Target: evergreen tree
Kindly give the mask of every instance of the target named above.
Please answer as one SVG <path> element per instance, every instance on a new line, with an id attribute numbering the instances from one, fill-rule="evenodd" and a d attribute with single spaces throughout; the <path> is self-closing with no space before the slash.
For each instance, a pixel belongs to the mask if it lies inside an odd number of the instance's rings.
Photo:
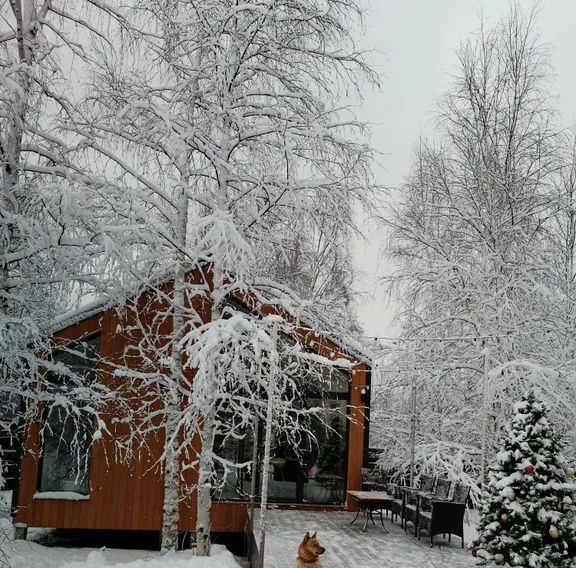
<path id="1" fill-rule="evenodd" d="M 473 554 L 489 562 L 534 568 L 575 566 L 576 544 L 575 505 L 572 498 L 576 492 L 576 485 L 568 478 L 560 451 L 561 445 L 553 428 L 547 420 L 548 407 L 536 397 L 530 390 L 514 407 L 514 416 L 504 440 L 504 449 L 497 455 L 495 464 L 491 467 L 479 527 L 479 537 L 472 544 Z"/>

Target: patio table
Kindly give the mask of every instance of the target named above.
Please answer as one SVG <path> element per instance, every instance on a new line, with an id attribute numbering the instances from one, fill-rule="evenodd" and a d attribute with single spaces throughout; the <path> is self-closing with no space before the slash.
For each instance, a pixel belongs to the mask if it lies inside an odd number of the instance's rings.
<path id="1" fill-rule="evenodd" d="M 365 516 L 365 521 L 361 532 L 365 532 L 368 522 L 369 518 L 375 526 L 373 511 L 379 512 L 381 524 L 385 532 L 389 532 L 384 525 L 382 511 L 384 509 L 388 509 L 394 501 L 394 497 L 383 491 L 347 491 L 348 495 L 358 503 L 358 511 L 355 517 L 350 524 L 353 524 L 358 518 L 362 511 Z"/>

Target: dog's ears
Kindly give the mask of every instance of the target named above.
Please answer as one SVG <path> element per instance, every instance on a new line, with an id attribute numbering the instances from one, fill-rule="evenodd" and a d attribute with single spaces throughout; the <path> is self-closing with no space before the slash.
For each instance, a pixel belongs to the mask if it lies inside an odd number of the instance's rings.
<path id="1" fill-rule="evenodd" d="M 314 532 L 314 534 L 312 534 L 310 538 L 315 538 L 317 534 L 317 532 Z"/>
<path id="2" fill-rule="evenodd" d="M 307 531 L 305 536 L 304 537 L 304 542 L 308 541 L 311 537 L 308 531 Z"/>

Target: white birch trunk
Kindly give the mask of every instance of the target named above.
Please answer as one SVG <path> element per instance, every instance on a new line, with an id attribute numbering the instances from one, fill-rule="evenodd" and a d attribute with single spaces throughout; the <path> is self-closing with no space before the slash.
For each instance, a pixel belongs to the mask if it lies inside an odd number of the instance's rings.
<path id="1" fill-rule="evenodd" d="M 179 459 L 174 447 L 177 443 L 177 440 L 169 443 L 168 436 L 172 434 L 167 427 L 166 435 L 167 437 L 167 446 L 165 450 L 166 454 L 164 470 L 164 489 L 163 512 L 163 521 L 161 535 L 161 550 L 163 554 L 176 549 L 178 544 L 178 529 L 179 513 L 178 509 L 179 497 Z"/>
<path id="2" fill-rule="evenodd" d="M 177 253 L 177 266 L 174 280 L 173 301 L 173 327 L 171 353 L 171 365 L 173 392 L 166 395 L 166 414 L 165 437 L 166 441 L 165 452 L 163 518 L 161 538 L 161 548 L 164 553 L 176 549 L 178 544 L 179 500 L 179 475 L 178 436 L 175 423 L 170 419 L 172 412 L 180 409 L 173 409 L 171 405 L 179 405 L 177 385 L 183 380 L 183 363 L 180 343 L 184 335 L 184 323 L 186 270 L 184 253 L 188 222 L 188 202 L 187 189 L 190 177 L 184 164 L 181 179 L 181 191 L 178 204 L 176 235 L 176 242 L 180 245 L 180 249 Z"/>
<path id="3" fill-rule="evenodd" d="M 249 535 L 254 535 L 254 520 L 255 506 L 257 487 L 258 457 L 259 431 L 259 419 L 257 415 L 254 421 L 253 438 L 252 466 L 250 490 L 250 500 L 249 517 L 248 521 L 249 525 Z M 250 540 L 250 550 L 253 544 Z M 248 557 L 252 557 L 250 553 Z"/>
<path id="4" fill-rule="evenodd" d="M 12 98 L 10 107 L 12 111 L 5 131 L 0 133 L 0 155 L 2 159 L 2 187 L 0 187 L 0 210 L 10 214 L 15 212 L 14 201 L 15 197 L 14 193 L 18 185 L 21 150 L 29 91 L 29 82 L 27 78 L 25 69 L 21 69 L 18 75 L 18 87 L 20 92 Z M 10 0 L 11 7 L 16 21 L 19 64 L 24 67 L 30 63 L 26 46 L 29 42 L 29 38 L 26 38 L 26 29 L 30 26 L 26 25 L 20 0 Z M 0 257 L 0 289 L 4 289 L 9 276 L 8 267 L 4 259 Z M 0 313 L 5 314 L 7 310 L 7 303 L 6 294 L 2 294 L 0 298 Z M 9 234 L 13 232 L 12 224 L 8 229 Z M 9 236 L 7 241 L 13 240 Z"/>
<path id="5" fill-rule="evenodd" d="M 0 131 L 0 166 L 2 170 L 0 180 L 0 212 L 5 219 L 18 212 L 18 188 L 20 181 L 21 154 L 30 95 L 30 81 L 28 73 L 28 68 L 33 62 L 34 39 L 31 35 L 31 27 L 30 23 L 35 13 L 35 3 L 31 0 L 23 8 L 21 0 L 9 0 L 16 22 L 16 35 L 18 47 L 18 57 L 20 68 L 16 75 L 18 92 L 12 96 L 9 107 L 11 112 L 6 118 L 4 131 Z M 0 252 L 0 317 L 7 315 L 9 304 L 9 291 L 6 286 L 10 276 L 9 267 L 5 255 L 10 252 L 8 244 Z M 0 233 L 0 240 L 9 243 L 14 242 L 15 223 L 9 222 Z M 1 382 L 6 380 L 5 374 L 6 370 L 2 365 Z M 45 16 L 45 11 L 40 15 Z"/>
<path id="6" fill-rule="evenodd" d="M 276 367 L 275 355 L 271 354 L 273 358 L 270 363 L 270 371 L 268 385 L 268 396 L 266 414 L 264 448 L 262 462 L 262 470 L 263 474 L 262 479 L 260 507 L 260 519 L 259 560 L 258 562 L 259 568 L 263 568 L 264 564 L 265 546 L 267 523 L 267 513 L 269 482 L 269 476 L 271 445 L 273 430 L 274 396 L 275 391 Z M 276 346 L 276 334 L 274 334 L 273 341 L 273 345 Z"/>
<path id="7" fill-rule="evenodd" d="M 482 383 L 482 411 L 481 426 L 482 430 L 481 435 L 481 451 L 480 486 L 482 490 L 484 489 L 486 480 L 487 458 L 487 451 L 488 453 L 487 442 L 488 414 L 489 403 L 488 405 L 488 356 L 487 347 L 484 347 L 484 361 Z"/>
<path id="8" fill-rule="evenodd" d="M 211 544 L 211 484 L 213 465 L 212 455 L 213 449 L 215 409 L 207 409 L 204 419 L 201 434 L 202 445 L 200 458 L 197 500 L 196 547 L 196 556 L 209 556 Z M 222 316 L 219 303 L 221 299 L 220 292 L 224 284 L 224 275 L 219 265 L 213 264 L 213 271 L 211 320 L 216 321 Z M 220 211 L 227 211 L 228 198 L 228 175 L 221 167 L 216 167 L 218 182 L 218 189 L 216 199 L 217 206 Z M 229 124 L 226 118 L 223 125 L 223 132 L 221 144 L 221 153 L 224 158 L 228 156 Z"/>
<path id="9" fill-rule="evenodd" d="M 214 435 L 215 409 L 209 406 L 205 413 L 200 435 L 201 443 L 201 450 L 199 462 L 197 493 L 196 549 L 196 556 L 209 556 L 211 545 L 211 485 L 213 465 L 213 456 L 212 458 Z M 213 285 L 211 319 L 216 322 L 221 316 L 221 311 L 218 303 L 218 292 L 223 285 L 223 275 L 217 266 L 213 266 Z"/>
<path id="10" fill-rule="evenodd" d="M 252 464 L 252 472 L 250 490 L 250 495 L 251 511 L 253 512 L 256 497 L 257 487 L 257 481 L 258 455 L 259 433 L 259 420 L 257 416 L 254 422 L 253 441 Z"/>
<path id="11" fill-rule="evenodd" d="M 411 416 L 410 443 L 410 486 L 414 487 L 415 463 L 416 442 L 417 420 L 417 378 L 415 372 L 412 377 L 412 387 Z"/>
<path id="12" fill-rule="evenodd" d="M 211 506 L 212 472 L 213 466 L 212 453 L 214 434 L 214 416 L 208 415 L 205 419 L 201 432 L 201 437 L 202 448 L 199 463 L 199 473 L 197 495 L 196 549 L 197 556 L 210 556 L 211 542 Z"/>

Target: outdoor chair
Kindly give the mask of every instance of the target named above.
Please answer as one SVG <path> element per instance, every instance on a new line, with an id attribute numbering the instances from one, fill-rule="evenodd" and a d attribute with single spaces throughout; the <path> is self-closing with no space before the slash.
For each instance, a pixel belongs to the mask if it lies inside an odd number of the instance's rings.
<path id="1" fill-rule="evenodd" d="M 450 494 L 451 482 L 444 478 L 437 478 L 435 487 L 433 493 L 425 492 L 421 492 L 418 494 L 419 498 L 419 506 L 418 525 L 420 525 L 420 519 L 422 514 L 431 512 L 432 508 L 432 501 L 447 500 Z M 420 539 L 419 531 L 417 535 Z"/>
<path id="2" fill-rule="evenodd" d="M 431 494 L 435 485 L 435 476 L 423 475 L 420 476 L 418 487 L 403 487 L 404 499 L 402 513 L 404 528 L 405 532 L 407 528 L 407 522 L 411 522 L 414 527 L 414 533 L 416 537 L 418 533 L 418 523 L 420 504 L 420 494 Z"/>
<path id="3" fill-rule="evenodd" d="M 450 492 L 451 482 L 443 478 L 436 478 L 422 475 L 420 481 L 420 485 L 418 489 L 407 489 L 406 493 L 414 495 L 406 498 L 404 508 L 404 520 L 412 522 L 415 530 L 415 536 L 419 536 L 419 531 L 420 515 L 422 511 L 430 512 L 432 507 L 432 501 L 437 500 L 447 500 Z M 431 491 L 433 487 L 434 491 Z"/>
<path id="4" fill-rule="evenodd" d="M 385 486 L 382 473 L 376 469 L 362 468 L 362 491 L 381 491 L 385 489 Z"/>
<path id="5" fill-rule="evenodd" d="M 414 535 L 418 536 L 418 526 L 420 502 L 418 491 L 411 488 L 403 488 L 404 495 L 403 518 L 404 529 L 406 532 L 408 522 L 412 523 L 414 530 Z"/>
<path id="6" fill-rule="evenodd" d="M 420 498 L 421 504 L 420 509 L 430 511 L 431 509 L 431 500 L 448 500 L 451 486 L 451 482 L 444 478 L 437 478 L 435 487 L 433 492 L 421 491 L 420 494 Z"/>
<path id="7" fill-rule="evenodd" d="M 391 513 L 391 520 L 393 523 L 395 517 L 400 518 L 402 528 L 404 525 L 404 516 L 405 494 L 402 487 L 396 484 L 391 484 L 391 483 L 387 485 L 387 490 L 390 495 L 393 496 L 393 500 L 390 503 L 389 509 Z"/>
<path id="8" fill-rule="evenodd" d="M 417 535 L 420 495 L 425 494 L 430 494 L 434 488 L 435 482 L 435 476 L 421 475 L 419 479 L 419 483 L 417 487 L 405 486 L 389 483 L 386 490 L 394 497 L 389 509 L 392 513 L 392 520 L 394 520 L 394 516 L 401 518 L 401 524 L 405 531 L 407 530 L 407 522 L 411 522 L 414 527 L 414 534 Z"/>
<path id="9" fill-rule="evenodd" d="M 471 487 L 456 483 L 451 500 L 445 499 L 432 498 L 430 502 L 430 510 L 419 510 L 418 527 L 418 538 L 420 538 L 421 530 L 427 531 L 430 536 L 430 541 L 432 547 L 433 545 L 433 537 L 438 534 L 448 534 L 449 536 L 453 534 L 461 538 L 462 548 L 464 547 L 464 517 L 467 501 Z"/>
<path id="10" fill-rule="evenodd" d="M 442 500 L 444 499 L 448 499 L 449 497 L 451 485 L 451 481 L 444 478 L 438 478 L 436 484 L 435 488 L 434 493 L 435 498 Z"/>
<path id="11" fill-rule="evenodd" d="M 383 472 L 378 469 L 366 468 L 362 468 L 362 491 L 387 491 L 387 486 Z M 378 509 L 374 509 L 374 511 L 379 511 L 381 516 L 382 511 L 386 511 L 386 516 L 388 516 L 388 510 L 393 514 L 401 515 L 402 509 L 402 496 L 400 492 L 400 506 L 398 507 L 396 503 L 392 502 L 384 504 Z"/>
<path id="12" fill-rule="evenodd" d="M 418 489 L 419 492 L 427 493 L 431 493 L 434 491 L 435 481 L 435 477 L 427 475 L 421 475 L 420 479 L 420 483 Z"/>

